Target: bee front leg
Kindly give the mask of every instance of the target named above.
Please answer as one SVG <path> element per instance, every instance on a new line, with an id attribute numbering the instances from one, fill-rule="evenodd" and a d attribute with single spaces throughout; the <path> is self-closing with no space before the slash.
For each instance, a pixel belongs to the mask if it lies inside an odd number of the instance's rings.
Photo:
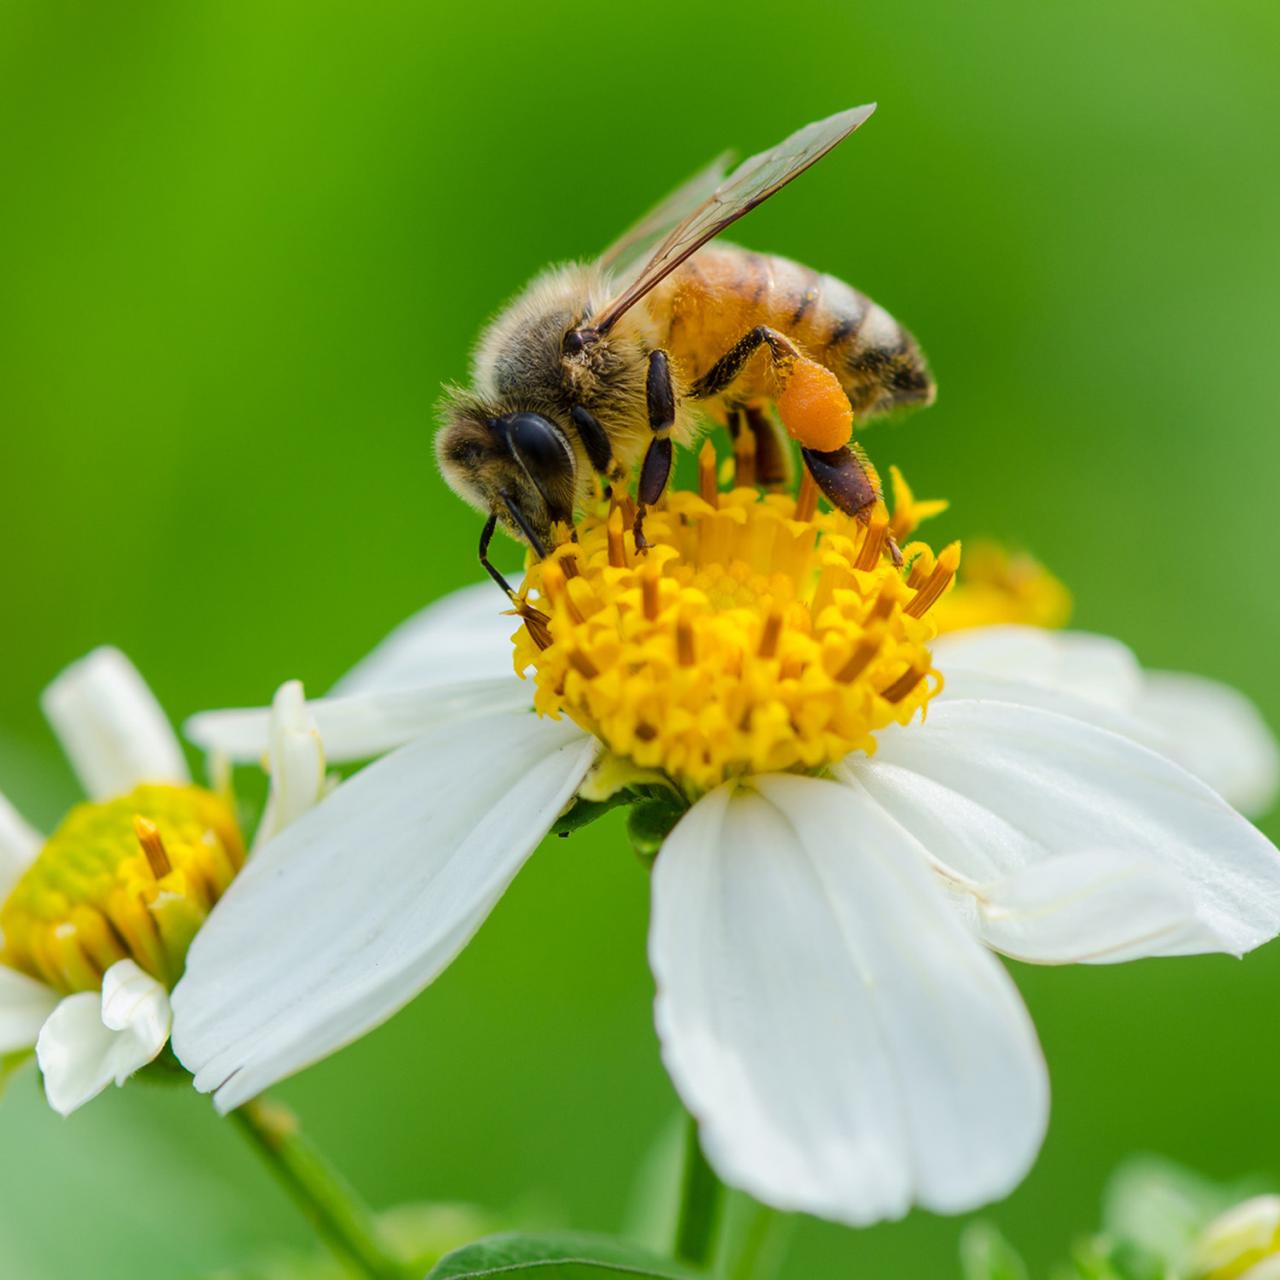
<path id="1" fill-rule="evenodd" d="M 653 436 L 642 463 L 637 493 L 638 507 L 634 528 L 636 550 L 642 554 L 648 547 L 643 534 L 643 522 L 647 507 L 654 505 L 660 500 L 669 480 L 673 459 L 671 433 L 675 423 L 675 392 L 671 377 L 668 357 L 665 351 L 658 349 L 649 354 L 646 384 L 646 396 L 648 420 Z"/>

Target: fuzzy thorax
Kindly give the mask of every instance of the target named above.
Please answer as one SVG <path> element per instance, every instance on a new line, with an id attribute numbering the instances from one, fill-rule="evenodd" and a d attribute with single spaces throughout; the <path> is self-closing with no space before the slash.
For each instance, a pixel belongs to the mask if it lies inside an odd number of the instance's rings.
<path id="1" fill-rule="evenodd" d="M 188 785 L 144 784 L 113 800 L 76 806 L 51 837 L 0 908 L 1 961 L 64 992 L 98 990 L 103 972 L 122 959 L 131 959 L 160 982 L 170 985 L 179 978 L 191 939 L 244 860 L 243 842 L 227 804 L 206 790 Z"/>
<path id="2" fill-rule="evenodd" d="M 700 492 L 674 492 L 645 521 L 649 552 L 639 557 L 621 508 L 603 509 L 578 525 L 578 538 L 531 568 L 525 584 L 526 600 L 543 615 L 515 636 L 517 670 L 534 672 L 536 709 L 547 716 L 567 714 L 614 753 L 642 769 L 660 771 L 692 796 L 731 776 L 767 771 L 818 771 L 854 751 L 874 751 L 874 733 L 894 722 L 908 724 L 941 687 L 927 645 L 937 631 L 928 609 L 949 586 L 959 560 L 958 545 L 935 557 L 922 543 L 909 546 L 905 568 L 894 564 L 882 506 L 865 525 L 839 513 L 818 513 L 809 487 L 795 497 L 740 488 L 721 494 L 714 484 L 715 457 L 704 449 Z"/>

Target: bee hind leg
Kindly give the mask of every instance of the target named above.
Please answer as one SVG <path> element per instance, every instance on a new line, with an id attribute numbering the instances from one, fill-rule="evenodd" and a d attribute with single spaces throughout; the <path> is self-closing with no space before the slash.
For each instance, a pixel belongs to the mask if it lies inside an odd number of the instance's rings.
<path id="1" fill-rule="evenodd" d="M 867 460 L 847 445 L 831 451 L 802 448 L 801 452 L 806 467 L 821 491 L 836 508 L 848 515 L 864 521 L 870 518 L 871 509 L 882 498 L 878 478 Z"/>
<path id="2" fill-rule="evenodd" d="M 661 498 L 669 481 L 673 460 L 671 433 L 675 423 L 675 393 L 666 352 L 657 349 L 650 352 L 646 382 L 646 396 L 648 420 L 653 436 L 641 465 L 637 494 L 638 507 L 633 529 L 637 553 L 645 552 L 648 546 L 643 533 L 643 523 L 647 507 L 655 505 Z"/>

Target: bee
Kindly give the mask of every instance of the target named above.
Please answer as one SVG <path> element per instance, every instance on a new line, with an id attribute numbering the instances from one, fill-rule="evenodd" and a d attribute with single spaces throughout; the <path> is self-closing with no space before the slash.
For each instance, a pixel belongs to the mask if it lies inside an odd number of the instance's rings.
<path id="1" fill-rule="evenodd" d="M 881 307 L 842 281 L 787 259 L 709 241 L 793 180 L 861 126 L 876 108 L 873 104 L 850 109 L 809 125 L 725 175 L 722 159 L 701 172 L 657 206 L 595 261 L 555 267 L 541 274 L 487 326 L 475 349 L 472 389 L 448 388 L 435 445 L 441 472 L 457 494 L 487 517 L 478 546 L 482 566 L 513 600 L 512 588 L 489 562 L 489 544 L 498 525 L 542 557 L 596 492 L 636 481 L 635 542 L 642 552 L 644 511 L 659 501 L 670 478 L 674 445 L 689 445 L 707 418 L 755 436 L 758 481 L 770 487 L 786 481 L 791 459 L 784 432 L 798 442 L 804 463 L 822 493 L 839 509 L 864 520 L 881 495 L 876 474 L 852 438 L 853 420 L 932 401 L 935 387 L 915 338 Z"/>

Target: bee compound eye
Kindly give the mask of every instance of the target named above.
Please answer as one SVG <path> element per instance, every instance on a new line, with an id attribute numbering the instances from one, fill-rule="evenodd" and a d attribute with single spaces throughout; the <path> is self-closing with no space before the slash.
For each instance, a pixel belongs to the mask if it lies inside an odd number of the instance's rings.
<path id="1" fill-rule="evenodd" d="M 552 479 L 572 468 L 572 455 L 563 434 L 555 424 L 538 414 L 525 412 L 515 414 L 506 420 L 507 437 L 512 451 L 532 475 L 546 479 Z"/>

